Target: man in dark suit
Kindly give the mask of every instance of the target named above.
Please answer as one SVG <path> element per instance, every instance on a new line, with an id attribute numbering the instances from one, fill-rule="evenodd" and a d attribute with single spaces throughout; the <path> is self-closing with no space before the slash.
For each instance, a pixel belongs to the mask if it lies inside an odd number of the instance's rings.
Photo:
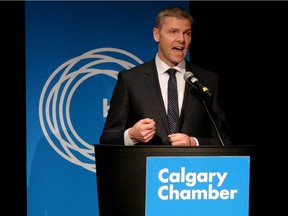
<path id="1" fill-rule="evenodd" d="M 191 15 L 185 10 L 179 7 L 166 7 L 158 13 L 153 31 L 154 40 L 158 43 L 158 52 L 154 59 L 130 69 L 118 73 L 118 78 L 110 103 L 110 107 L 104 128 L 100 138 L 100 144 L 140 145 L 138 144 L 155 145 L 189 146 L 208 145 L 231 145 L 230 129 L 226 119 L 218 89 L 219 79 L 217 74 L 206 70 L 188 62 L 185 58 L 191 43 L 193 19 Z M 176 74 L 178 94 L 179 121 L 177 131 L 172 133 L 170 131 L 167 115 L 168 105 L 168 98 L 167 94 L 169 74 L 165 72 L 171 67 L 177 70 Z M 206 98 L 190 83 L 185 81 L 184 76 L 187 71 L 191 71 L 197 79 L 211 91 L 212 95 Z"/>

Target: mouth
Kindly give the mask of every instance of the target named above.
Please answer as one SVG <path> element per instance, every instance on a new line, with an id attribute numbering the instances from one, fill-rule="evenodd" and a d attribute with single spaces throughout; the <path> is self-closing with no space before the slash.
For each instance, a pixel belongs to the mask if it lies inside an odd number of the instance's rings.
<path id="1" fill-rule="evenodd" d="M 180 52 L 184 51 L 184 48 L 182 47 L 173 47 L 172 50 L 176 52 Z"/>

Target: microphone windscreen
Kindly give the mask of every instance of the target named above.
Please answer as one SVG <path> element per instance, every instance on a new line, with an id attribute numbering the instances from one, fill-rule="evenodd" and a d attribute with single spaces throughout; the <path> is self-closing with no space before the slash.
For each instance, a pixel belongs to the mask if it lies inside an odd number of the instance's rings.
<path id="1" fill-rule="evenodd" d="M 189 71 L 187 71 L 184 75 L 184 79 L 187 81 L 192 77 L 194 77 L 193 73 Z"/>

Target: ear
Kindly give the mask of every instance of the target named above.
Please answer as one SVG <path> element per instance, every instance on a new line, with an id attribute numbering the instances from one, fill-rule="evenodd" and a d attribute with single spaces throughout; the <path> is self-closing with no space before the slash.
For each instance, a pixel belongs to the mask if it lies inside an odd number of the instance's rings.
<path id="1" fill-rule="evenodd" d="M 154 39 L 158 44 L 159 40 L 159 29 L 157 28 L 153 28 L 153 35 Z"/>

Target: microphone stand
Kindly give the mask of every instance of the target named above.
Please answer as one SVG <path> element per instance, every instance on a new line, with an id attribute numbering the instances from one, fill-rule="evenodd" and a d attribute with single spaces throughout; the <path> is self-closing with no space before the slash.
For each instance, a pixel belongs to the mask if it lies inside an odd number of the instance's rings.
<path id="1" fill-rule="evenodd" d="M 225 145 L 222 139 L 221 134 L 220 134 L 217 126 L 213 118 L 214 117 L 212 117 L 207 105 L 206 101 L 204 97 L 202 97 L 202 101 L 206 111 L 215 129 L 219 140 L 222 146 L 226 146 Z"/>

